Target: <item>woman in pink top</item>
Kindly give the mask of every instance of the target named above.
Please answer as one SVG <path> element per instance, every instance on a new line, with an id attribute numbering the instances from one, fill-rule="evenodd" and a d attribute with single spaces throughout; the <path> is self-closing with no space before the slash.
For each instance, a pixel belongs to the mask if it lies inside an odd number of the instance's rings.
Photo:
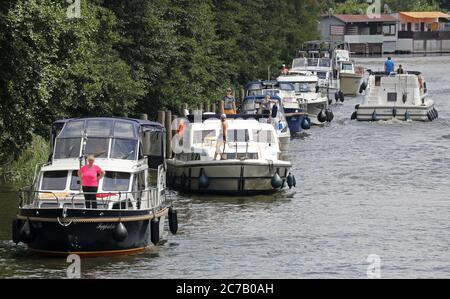
<path id="1" fill-rule="evenodd" d="M 94 166 L 95 158 L 92 154 L 87 157 L 88 165 L 83 166 L 78 172 L 78 175 L 81 179 L 83 193 L 89 193 L 85 194 L 86 208 L 91 208 L 91 202 L 92 204 L 92 208 L 95 209 L 97 208 L 96 197 L 96 193 L 98 190 L 98 184 L 100 180 L 104 177 L 105 173 L 99 166 L 95 165 Z"/>

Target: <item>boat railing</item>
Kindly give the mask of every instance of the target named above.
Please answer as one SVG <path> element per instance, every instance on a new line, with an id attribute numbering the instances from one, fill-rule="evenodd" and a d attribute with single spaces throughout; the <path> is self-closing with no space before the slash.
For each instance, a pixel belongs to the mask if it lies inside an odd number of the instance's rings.
<path id="1" fill-rule="evenodd" d="M 52 209 L 59 208 L 83 210 L 147 210 L 157 208 L 161 206 L 165 200 L 165 190 L 160 190 L 157 188 L 150 188 L 145 190 L 129 192 L 97 192 L 61 193 L 45 191 L 21 190 L 19 208 L 31 208 Z M 86 199 L 86 197 L 95 196 L 95 200 Z"/>

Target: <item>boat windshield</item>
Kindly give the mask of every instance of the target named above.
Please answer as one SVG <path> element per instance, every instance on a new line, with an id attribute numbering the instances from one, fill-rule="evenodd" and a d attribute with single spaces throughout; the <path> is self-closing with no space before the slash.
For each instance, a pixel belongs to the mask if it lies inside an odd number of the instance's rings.
<path id="1" fill-rule="evenodd" d="M 317 58 L 308 58 L 308 59 L 307 63 L 309 67 L 317 67 L 319 59 Z"/>
<path id="2" fill-rule="evenodd" d="M 295 91 L 298 93 L 302 93 L 315 92 L 316 84 L 316 83 L 301 82 L 299 83 L 294 83 Z"/>
<path id="3" fill-rule="evenodd" d="M 317 75 L 319 79 L 326 79 L 327 77 L 327 73 L 325 72 L 317 72 Z"/>
<path id="4" fill-rule="evenodd" d="M 268 143 L 270 144 L 275 142 L 276 138 L 271 130 L 253 130 L 252 132 L 254 141 L 260 143 Z"/>
<path id="5" fill-rule="evenodd" d="M 342 70 L 347 71 L 352 71 L 353 69 L 353 65 L 349 63 L 343 63 L 342 66 Z"/>
<path id="6" fill-rule="evenodd" d="M 249 137 L 248 130 L 246 129 L 231 129 L 227 131 L 228 137 L 227 141 L 234 142 L 247 142 L 249 141 Z"/>
<path id="7" fill-rule="evenodd" d="M 216 130 L 195 130 L 193 136 L 193 144 L 197 145 L 211 143 L 210 145 L 213 143 L 215 143 L 217 139 L 216 134 Z"/>
<path id="8" fill-rule="evenodd" d="M 54 158 L 57 159 L 78 158 L 81 154 L 83 138 L 86 142 L 83 155 L 93 155 L 98 158 L 107 158 L 133 160 L 137 159 L 138 137 L 136 128 L 134 124 L 129 122 L 106 119 L 94 119 L 90 120 L 81 120 L 71 121 L 66 124 L 55 141 Z"/>
<path id="9" fill-rule="evenodd" d="M 306 60 L 303 58 L 298 58 L 293 60 L 292 68 L 305 68 L 306 66 Z"/>
<path id="10" fill-rule="evenodd" d="M 331 65 L 331 60 L 328 58 L 321 58 L 319 61 L 319 67 L 324 67 L 329 68 Z"/>

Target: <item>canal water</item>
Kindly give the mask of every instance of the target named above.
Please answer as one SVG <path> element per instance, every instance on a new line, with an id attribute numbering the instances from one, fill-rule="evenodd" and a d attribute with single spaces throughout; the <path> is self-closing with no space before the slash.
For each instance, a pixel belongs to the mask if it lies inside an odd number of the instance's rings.
<path id="1" fill-rule="evenodd" d="M 428 87 L 441 119 L 431 123 L 401 123 L 397 122 L 361 123 L 349 120 L 355 105 L 360 102 L 361 97 L 347 98 L 344 105 L 334 106 L 335 120 L 328 128 L 312 128 L 305 138 L 292 141 L 289 155 L 298 183 L 297 189 L 272 196 L 234 198 L 178 195 L 176 203 L 179 213 L 179 235 L 169 235 L 166 243 L 143 254 L 123 257 L 84 259 L 80 262 L 82 278 L 366 278 L 368 268 L 374 260 L 367 260 L 370 255 L 379 256 L 381 278 L 450 278 L 450 272 L 450 67 L 450 57 L 439 57 L 425 57 L 395 58 L 396 63 L 402 63 L 407 70 L 422 70 L 428 81 Z M 10 220 L 17 210 L 18 196 L 13 193 L 0 193 L 0 278 L 65 278 L 68 264 L 65 259 L 42 258 L 30 255 L 22 245 L 16 246 L 10 241 Z M 357 60 L 359 64 L 374 70 L 382 69 L 383 59 L 365 58 Z"/>

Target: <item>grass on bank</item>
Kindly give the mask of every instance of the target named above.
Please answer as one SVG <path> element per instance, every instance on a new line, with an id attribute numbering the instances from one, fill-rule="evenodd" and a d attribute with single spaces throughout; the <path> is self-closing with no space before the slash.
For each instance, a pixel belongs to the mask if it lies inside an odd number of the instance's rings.
<path id="1" fill-rule="evenodd" d="M 30 185 L 32 182 L 35 170 L 36 164 L 46 163 L 48 159 L 50 150 L 49 146 L 49 142 L 40 136 L 35 135 L 32 142 L 22 153 L 18 159 L 8 164 L 0 165 L 0 179 L 2 182 L 19 186 L 23 186 Z"/>

